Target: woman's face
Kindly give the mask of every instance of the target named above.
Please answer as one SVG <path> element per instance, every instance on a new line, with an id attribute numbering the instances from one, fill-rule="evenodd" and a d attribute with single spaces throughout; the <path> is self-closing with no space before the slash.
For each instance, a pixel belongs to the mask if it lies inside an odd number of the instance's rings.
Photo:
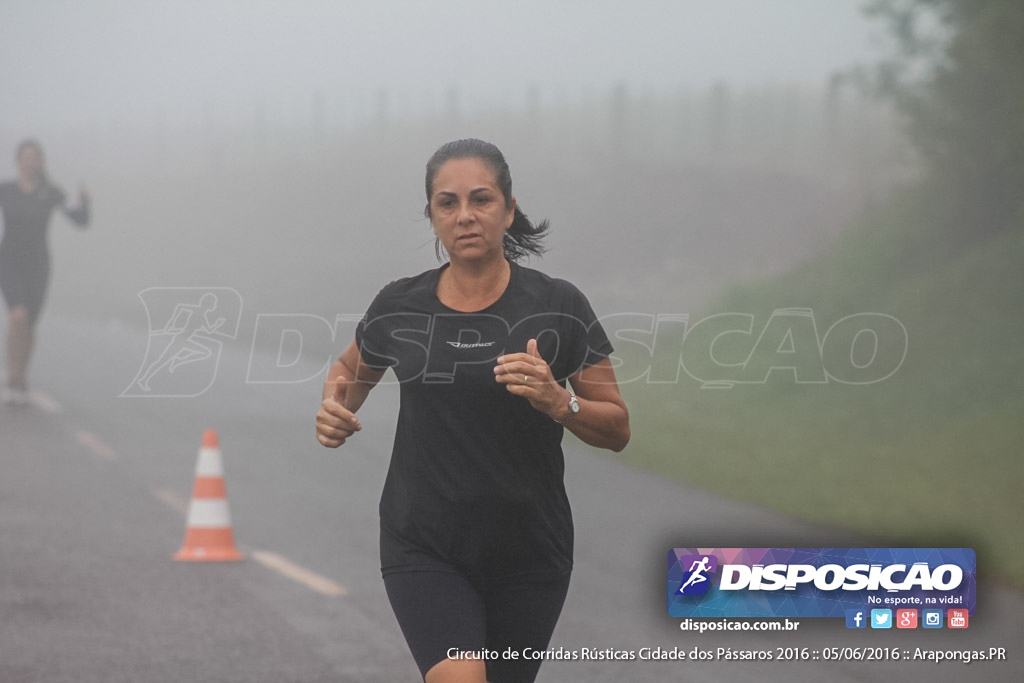
<path id="1" fill-rule="evenodd" d="M 43 161 L 41 151 L 35 145 L 29 144 L 21 148 L 18 153 L 17 159 L 19 174 L 27 179 L 36 180 L 42 175 L 43 169 Z"/>
<path id="2" fill-rule="evenodd" d="M 479 158 L 456 158 L 445 162 L 438 170 L 433 181 L 433 192 L 429 202 L 429 214 L 433 228 L 452 261 L 488 259 L 503 255 L 503 235 L 513 221 L 515 205 L 514 197 L 507 203 L 489 166 Z"/>

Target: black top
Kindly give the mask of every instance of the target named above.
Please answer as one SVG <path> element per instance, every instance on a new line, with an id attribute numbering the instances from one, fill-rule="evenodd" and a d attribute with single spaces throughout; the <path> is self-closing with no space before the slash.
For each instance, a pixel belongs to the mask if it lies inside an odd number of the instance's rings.
<path id="1" fill-rule="evenodd" d="M 477 313 L 456 312 L 440 302 L 435 292 L 442 268 L 390 283 L 378 294 L 355 333 L 363 360 L 374 368 L 392 368 L 401 384 L 400 408 L 392 457 L 380 504 L 382 572 L 437 568 L 438 560 L 473 577 L 548 580 L 566 575 L 572 568 L 573 526 L 563 482 L 562 427 L 496 381 L 493 369 L 500 354 L 525 352 L 528 339 L 537 338 L 539 351 L 560 384 L 577 371 L 608 356 L 613 349 L 585 296 L 570 283 L 512 263 L 510 282 L 497 302 Z"/>
<path id="2" fill-rule="evenodd" d="M 61 208 L 72 221 L 81 226 L 87 225 L 89 218 L 88 208 L 84 206 L 69 210 L 65 206 L 66 197 L 62 190 L 45 182 L 32 193 L 24 193 L 16 181 L 0 182 L 0 200 L 4 221 L 3 239 L 0 243 L 0 257 L 36 261 L 47 258 L 47 230 L 50 217 L 54 209 Z"/>

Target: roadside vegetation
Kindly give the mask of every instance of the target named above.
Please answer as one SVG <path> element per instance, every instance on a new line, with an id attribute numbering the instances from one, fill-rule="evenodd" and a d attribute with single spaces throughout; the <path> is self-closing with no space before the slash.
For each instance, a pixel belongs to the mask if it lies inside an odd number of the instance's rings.
<path id="1" fill-rule="evenodd" d="M 714 357 L 722 377 L 741 378 L 744 368 L 769 368 L 760 384 L 706 385 L 683 372 L 678 383 L 629 382 L 622 387 L 631 408 L 634 438 L 624 457 L 630 462 L 734 498 L 755 502 L 796 516 L 857 531 L 886 545 L 975 547 L 981 576 L 1024 587 L 1024 547 L 1015 541 L 1024 525 L 1024 343 L 1024 73 L 1014 67 L 1024 62 L 1024 3 L 998 0 L 896 0 L 874 3 L 870 10 L 889 23 L 895 41 L 894 58 L 877 69 L 856 74 L 900 107 L 923 166 L 922 177 L 849 227 L 830 248 L 786 274 L 736 286 L 690 322 L 726 312 L 752 315 L 752 333 L 721 336 Z M 862 338 L 850 347 L 852 366 L 898 366 L 892 375 L 862 384 L 801 381 L 817 378 L 815 364 L 836 362 L 801 344 L 800 327 L 771 346 L 756 341 L 775 310 L 797 308 L 811 311 L 819 340 L 838 319 L 861 313 L 883 313 L 901 322 L 906 341 Z M 711 372 L 706 366 L 694 374 L 706 380 Z"/>

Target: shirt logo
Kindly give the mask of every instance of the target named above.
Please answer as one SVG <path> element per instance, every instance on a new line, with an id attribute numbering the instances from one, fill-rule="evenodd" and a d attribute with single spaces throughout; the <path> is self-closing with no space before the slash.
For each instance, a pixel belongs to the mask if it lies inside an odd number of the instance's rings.
<path id="1" fill-rule="evenodd" d="M 465 343 L 454 341 L 445 342 L 455 348 L 463 349 L 466 348 L 484 348 L 493 346 L 496 343 L 493 341 L 487 342 Z"/>

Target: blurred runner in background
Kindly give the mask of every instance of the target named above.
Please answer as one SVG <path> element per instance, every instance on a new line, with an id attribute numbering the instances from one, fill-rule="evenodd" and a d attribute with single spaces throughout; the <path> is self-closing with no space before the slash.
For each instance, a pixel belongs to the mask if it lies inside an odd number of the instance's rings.
<path id="1" fill-rule="evenodd" d="M 29 402 L 27 374 L 35 339 L 35 329 L 45 298 L 49 279 L 50 261 L 47 235 L 50 218 L 54 209 L 59 209 L 76 224 L 83 227 L 88 224 L 90 199 L 85 189 L 80 187 L 78 205 L 72 209 L 67 206 L 65 193 L 50 182 L 46 175 L 42 149 L 39 142 L 27 139 L 18 146 L 16 156 L 18 174 L 16 180 L 0 183 L 0 206 L 3 216 L 3 236 L 0 242 L 0 288 L 8 309 L 7 346 L 7 383 L 1 398 L 7 404 L 24 405 Z"/>

